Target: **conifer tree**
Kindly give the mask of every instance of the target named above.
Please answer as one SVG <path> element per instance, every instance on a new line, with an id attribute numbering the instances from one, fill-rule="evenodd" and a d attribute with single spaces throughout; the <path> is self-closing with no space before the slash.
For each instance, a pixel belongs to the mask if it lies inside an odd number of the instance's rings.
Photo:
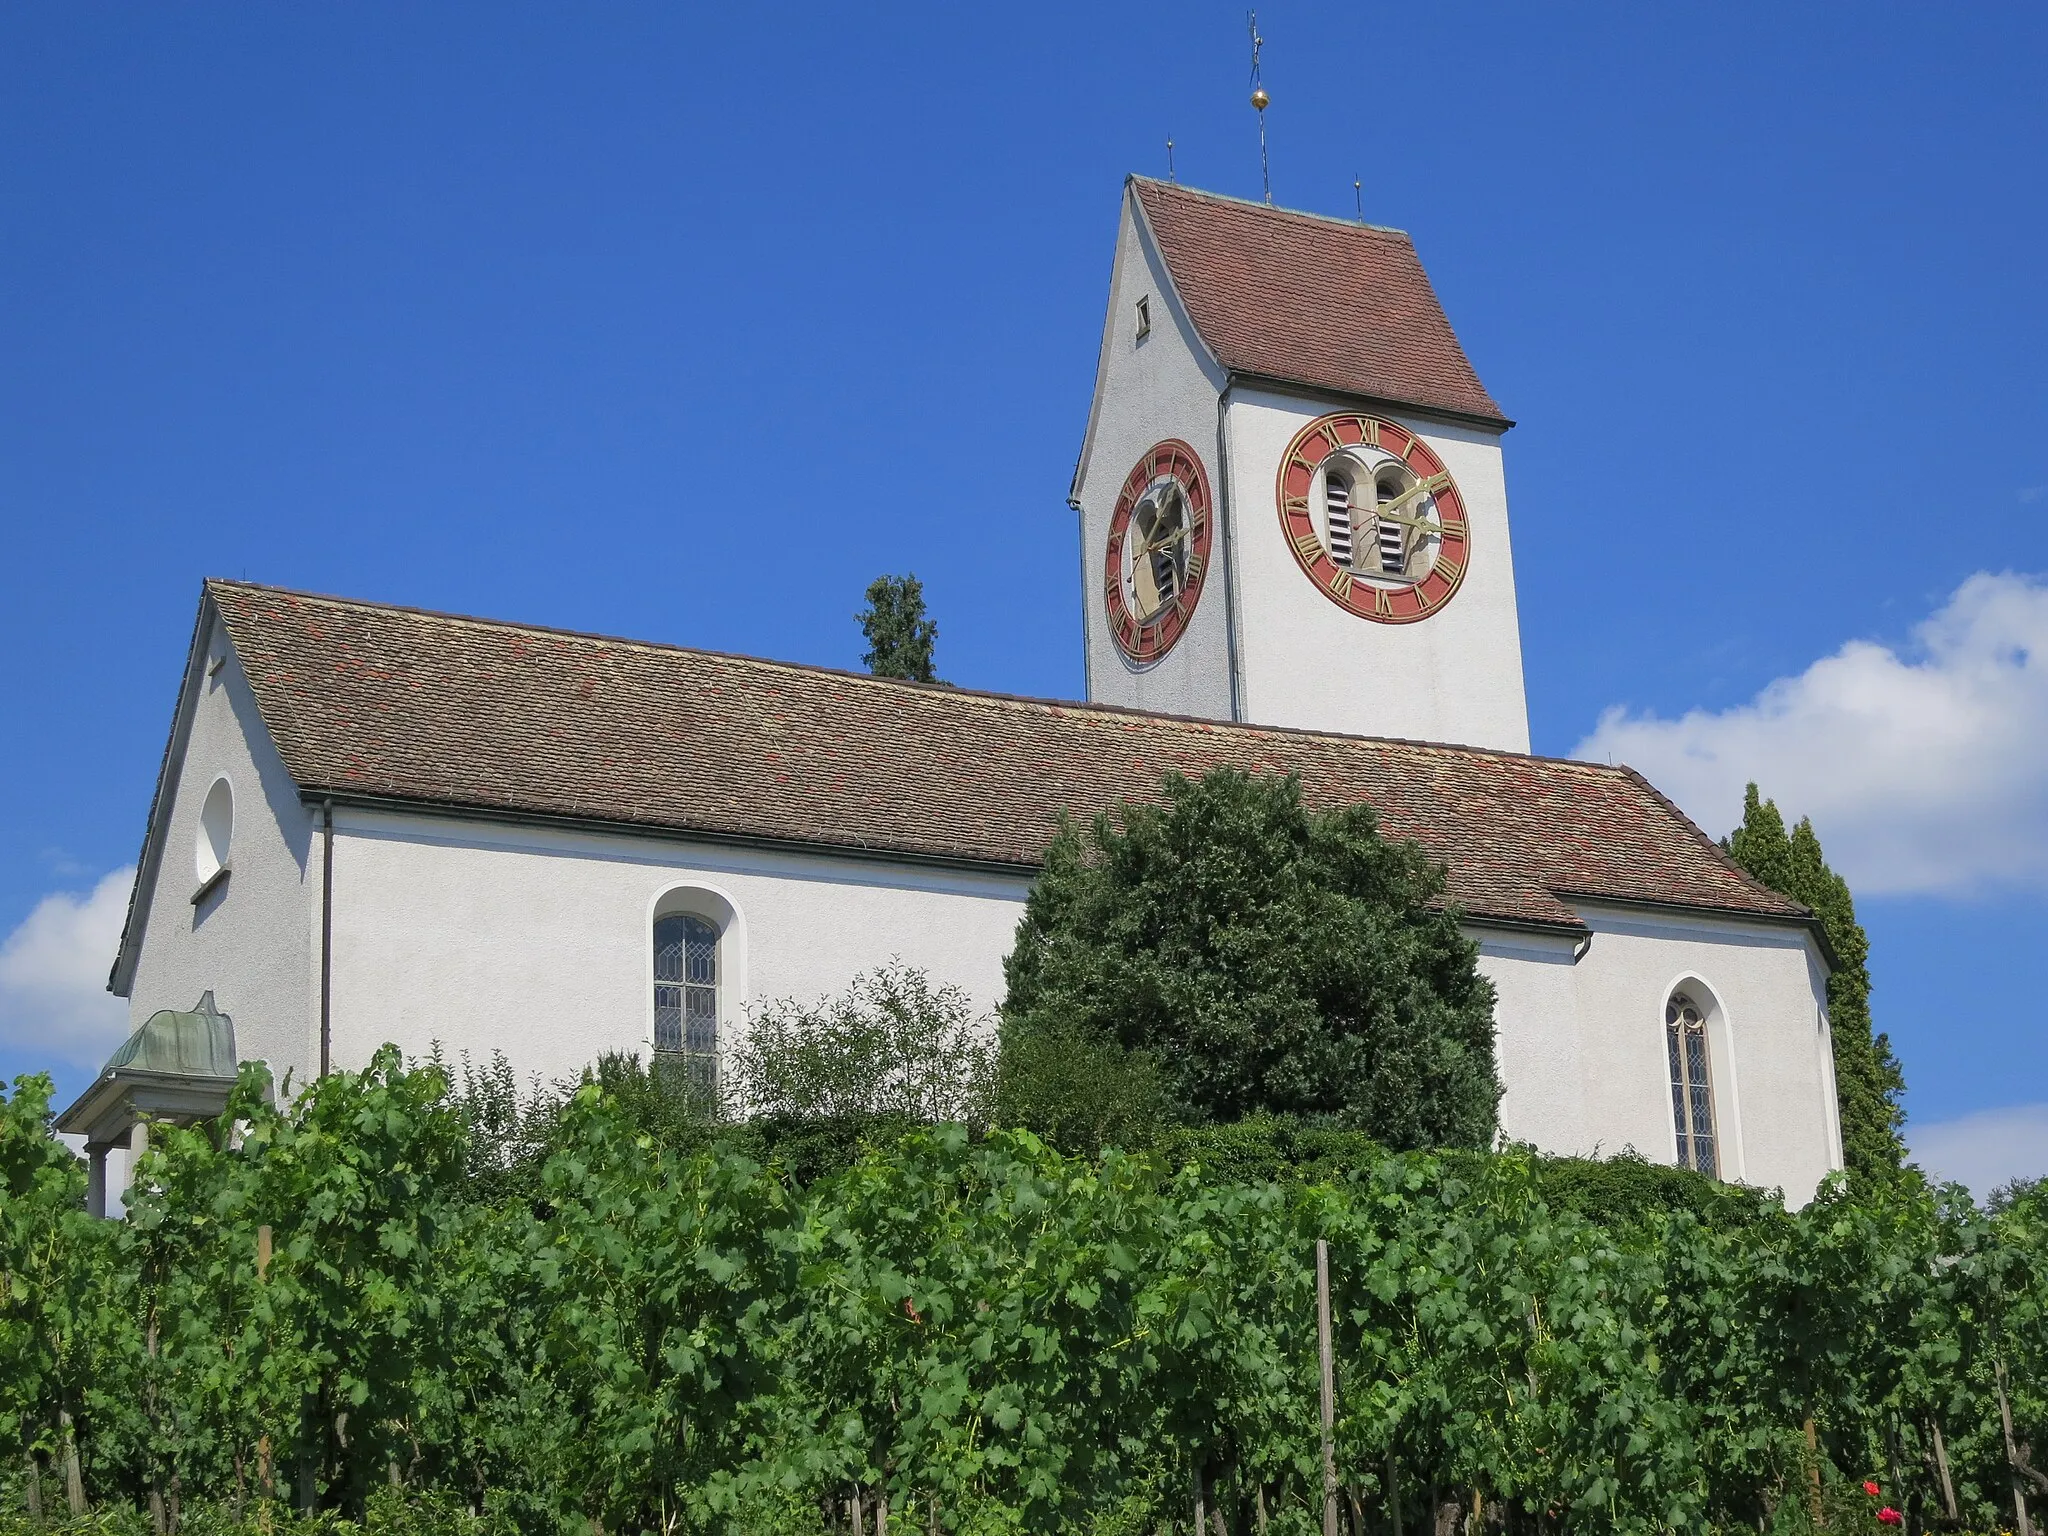
<path id="1" fill-rule="evenodd" d="M 878 577 L 866 591 L 868 607 L 856 616 L 869 643 L 864 662 L 874 676 L 935 683 L 934 650 L 937 632 L 936 622 L 927 617 L 921 582 L 914 574 Z"/>
<path id="2" fill-rule="evenodd" d="M 1871 1188 L 1899 1178 L 1907 1152 L 1902 1137 L 1904 1076 L 1885 1034 L 1872 1032 L 1868 937 L 1856 919 L 1852 896 L 1844 880 L 1828 866 L 1810 820 L 1804 817 L 1788 835 L 1779 808 L 1752 783 L 1747 786 L 1743 822 L 1723 843 L 1724 848 L 1751 877 L 1812 909 L 1821 922 L 1837 961 L 1828 979 L 1829 1013 L 1845 1161 L 1852 1183 Z"/>

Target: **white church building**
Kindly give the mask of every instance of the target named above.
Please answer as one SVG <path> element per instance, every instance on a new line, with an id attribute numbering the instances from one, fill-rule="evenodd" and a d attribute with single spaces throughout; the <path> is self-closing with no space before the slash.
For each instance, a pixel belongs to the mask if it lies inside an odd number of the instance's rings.
<path id="1" fill-rule="evenodd" d="M 1806 1198 L 1841 1158 L 1824 984 L 1829 959 L 1811 914 L 1746 877 L 1672 804 L 1629 768 L 1530 756 L 1501 440 L 1510 426 L 1468 362 L 1406 235 L 1132 178 L 1126 185 L 1092 408 L 1069 499 L 1081 528 L 1088 702 L 1021 698 L 219 581 L 205 584 L 111 986 L 138 1024 L 210 992 L 233 1022 L 239 1054 L 296 1076 L 363 1065 L 379 1043 L 508 1057 L 521 1073 L 571 1076 L 604 1051 L 711 1050 L 767 999 L 827 995 L 892 955 L 994 1008 L 1022 904 L 1058 819 L 1158 795 L 1163 774 L 1224 766 L 1297 774 L 1312 805 L 1364 802 L 1447 864 L 1450 890 L 1496 990 L 1503 1132 L 1558 1153 L 1638 1152 Z"/>

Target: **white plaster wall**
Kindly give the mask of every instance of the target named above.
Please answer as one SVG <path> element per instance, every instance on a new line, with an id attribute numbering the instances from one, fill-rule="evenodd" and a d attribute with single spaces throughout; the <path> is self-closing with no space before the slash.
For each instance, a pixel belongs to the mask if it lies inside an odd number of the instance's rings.
<path id="1" fill-rule="evenodd" d="M 1390 418 L 1422 436 L 1454 477 L 1471 522 L 1471 555 L 1463 584 L 1450 602 L 1427 619 L 1404 625 L 1379 624 L 1350 614 L 1323 595 L 1300 569 L 1281 529 L 1275 478 L 1288 445 L 1300 428 L 1339 406 L 1237 386 L 1227 398 L 1226 421 L 1233 519 L 1238 538 L 1240 706 L 1245 719 L 1266 724 L 1528 751 L 1529 737 L 1500 435 L 1396 414 Z"/>
<path id="2" fill-rule="evenodd" d="M 188 1010 L 205 990 L 213 989 L 219 1010 L 232 1016 L 241 1058 L 268 1061 L 280 1082 L 289 1067 L 300 1082 L 316 1064 L 314 931 L 319 864 L 313 822 L 260 720 L 246 677 L 215 620 L 182 743 L 174 741 L 165 843 L 153 885 L 139 894 L 147 916 L 129 997 L 131 1022 L 138 1026 L 159 1009 Z M 213 783 L 224 775 L 234 790 L 234 812 L 228 881 L 195 907 L 200 810 Z"/>
<path id="3" fill-rule="evenodd" d="M 1231 527 L 1218 457 L 1218 400 L 1224 377 L 1202 347 L 1127 192 L 1120 226 L 1091 423 L 1075 491 L 1081 506 L 1081 552 L 1088 697 L 1095 702 L 1222 719 L 1231 718 L 1228 594 Z M 1133 665 L 1110 635 L 1102 593 L 1110 521 L 1124 479 L 1145 452 L 1170 437 L 1193 446 L 1209 476 L 1215 524 L 1208 569 L 1195 613 L 1172 651 L 1146 668 Z M 1141 343 L 1134 332 L 1138 298 L 1149 297 L 1151 331 Z"/>
<path id="4" fill-rule="evenodd" d="M 713 893 L 737 912 L 722 955 L 727 986 L 720 1014 L 736 1025 L 746 1007 L 789 995 L 807 1000 L 842 991 L 855 975 L 893 956 L 967 992 L 979 1009 L 992 1011 L 1003 992 L 1002 974 L 1029 880 L 799 853 L 768 852 L 483 822 L 337 810 L 334 874 L 333 1053 L 336 1067 L 357 1068 L 386 1040 L 421 1055 L 437 1040 L 448 1054 L 483 1060 L 502 1049 L 521 1075 L 571 1076 L 604 1051 L 640 1051 L 652 1041 L 651 923 L 660 898 L 682 886 Z"/>
<path id="5" fill-rule="evenodd" d="M 1655 1161 L 1674 1162 L 1676 1150 L 1664 1032 L 1664 1002 L 1681 985 L 1707 1007 L 1715 1115 L 1724 1176 L 1762 1187 L 1780 1187 L 1793 1206 L 1809 1201 L 1819 1181 L 1843 1162 L 1834 1112 L 1831 1044 L 1826 1029 L 1824 972 L 1810 937 L 1801 930 L 1584 905 L 1580 914 L 1594 931 L 1591 947 L 1576 969 L 1587 1135 L 1582 1144 L 1552 1150 L 1612 1153 L 1630 1146 Z"/>
<path id="6" fill-rule="evenodd" d="M 1507 1138 L 1558 1153 L 1589 1152 L 1598 1137 L 1588 1137 L 1589 1111 L 1585 1094 L 1573 938 L 1473 927 L 1465 935 L 1480 944 L 1479 970 L 1496 986 L 1496 1052 L 1504 1090 L 1500 1108 L 1500 1129 Z"/>

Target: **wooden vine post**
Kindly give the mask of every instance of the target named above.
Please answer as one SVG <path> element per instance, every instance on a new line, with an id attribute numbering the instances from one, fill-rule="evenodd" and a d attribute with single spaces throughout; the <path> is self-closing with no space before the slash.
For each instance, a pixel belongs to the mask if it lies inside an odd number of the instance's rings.
<path id="1" fill-rule="evenodd" d="M 1938 1420 L 1930 1419 L 1929 1425 L 1935 1462 L 1944 1501 L 1946 1517 L 1951 1523 L 1959 1523 L 1960 1517 L 1942 1431 Z"/>
<path id="2" fill-rule="evenodd" d="M 2026 1498 L 2027 1474 L 2038 1477 L 2016 1443 L 2007 1393 L 2005 1388 L 2006 1372 L 2002 1359 L 1994 1358 L 1994 1381 L 2005 1447 L 2012 1481 L 2017 1525 L 2017 1536 L 2034 1536 Z"/>
<path id="3" fill-rule="evenodd" d="M 266 1536 L 270 1529 L 271 1517 L 270 1505 L 275 1493 L 270 1438 L 267 1431 L 259 1435 L 257 1446 L 257 1474 L 259 1501 L 259 1525 Z M 272 1229 L 267 1223 L 257 1227 L 255 1259 L 258 1284 L 267 1284 L 267 1272 L 272 1256 Z"/>
<path id="4" fill-rule="evenodd" d="M 73 1418 L 68 1409 L 59 1408 L 58 1417 L 64 1460 L 65 1487 L 69 1513 L 75 1517 L 83 1517 L 87 1512 L 77 1440 Z"/>
<path id="5" fill-rule="evenodd" d="M 1335 1409 L 1334 1358 L 1330 1299 L 1328 1245 L 1325 1239 L 1316 1240 L 1316 1292 L 1320 1385 L 1321 1457 L 1323 1501 L 1322 1536 L 1338 1536 L 1339 1509 L 1337 1477 L 1334 1458 L 1334 1413 Z"/>
<path id="6" fill-rule="evenodd" d="M 1814 1525 L 1817 1529 L 1825 1526 L 1822 1502 L 1822 1492 L 1816 1422 L 1810 1414 L 1804 1421 L 1804 1432 L 1808 1455 L 1808 1469 L 1810 1513 Z"/>

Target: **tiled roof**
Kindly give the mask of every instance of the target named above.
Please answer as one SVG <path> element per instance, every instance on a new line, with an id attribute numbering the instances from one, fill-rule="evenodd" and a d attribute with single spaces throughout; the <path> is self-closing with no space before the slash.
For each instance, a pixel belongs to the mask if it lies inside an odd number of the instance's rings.
<path id="1" fill-rule="evenodd" d="M 1682 814 L 1630 769 L 1505 753 L 1210 722 L 1112 708 L 1011 697 L 215 581 L 208 585 L 280 754 L 301 790 L 638 826 L 653 830 L 1030 868 L 1039 861 L 1063 811 L 1087 817 L 1127 799 L 1155 799 L 1168 769 L 1195 776 L 1217 766 L 1298 774 L 1311 804 L 1370 803 L 1390 835 L 1415 838 L 1449 865 L 1451 894 L 1475 916 L 1545 924 L 1577 923 L 1564 896 L 1681 905 L 1798 920 L 1805 911 L 1743 876 Z"/>
<path id="2" fill-rule="evenodd" d="M 1133 186 L 1199 336 L 1228 370 L 1508 425 L 1506 417 L 1479 380 L 1447 319 L 1407 233 L 1269 207 L 1135 176 Z"/>

